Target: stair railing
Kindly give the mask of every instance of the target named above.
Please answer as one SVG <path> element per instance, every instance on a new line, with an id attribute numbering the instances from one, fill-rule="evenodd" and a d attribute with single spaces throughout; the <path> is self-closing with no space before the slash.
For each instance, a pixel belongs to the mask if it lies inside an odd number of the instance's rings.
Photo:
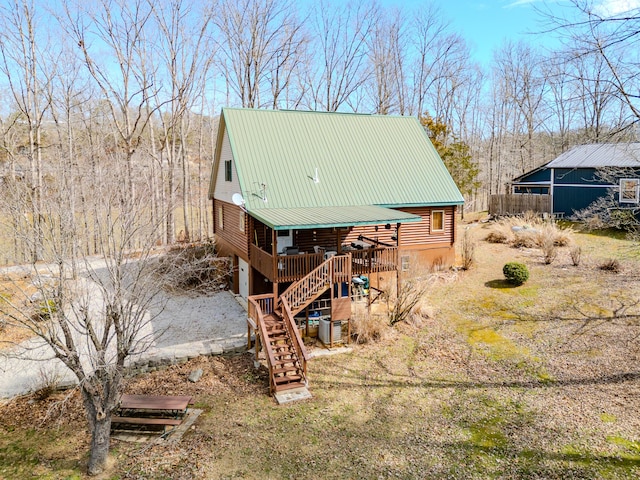
<path id="1" fill-rule="evenodd" d="M 251 349 L 251 335 L 254 334 L 256 338 L 255 350 L 256 360 L 257 360 L 260 347 L 259 331 L 258 326 L 260 322 L 263 322 L 264 316 L 274 311 L 276 300 L 274 294 L 263 294 L 261 295 L 253 295 L 248 297 L 247 335 L 247 349 Z"/>
<path id="2" fill-rule="evenodd" d="M 302 371 L 302 375 L 305 382 L 307 381 L 307 365 L 308 357 L 307 352 L 296 324 L 288 302 L 286 298 L 281 297 L 281 300 L 283 316 L 285 326 L 297 356 Z"/>
<path id="3" fill-rule="evenodd" d="M 294 283 L 279 296 L 281 300 L 286 298 L 294 316 L 299 312 L 322 292 L 331 285 L 333 278 L 333 259 L 337 257 L 333 257 L 327 259 L 310 272 L 304 277 Z"/>
<path id="4" fill-rule="evenodd" d="M 269 371 L 270 391 L 272 395 L 275 391 L 275 385 L 273 369 L 276 362 L 275 356 L 269 340 L 269 336 L 264 322 L 260 321 L 258 326 L 267 358 L 267 363 Z"/>

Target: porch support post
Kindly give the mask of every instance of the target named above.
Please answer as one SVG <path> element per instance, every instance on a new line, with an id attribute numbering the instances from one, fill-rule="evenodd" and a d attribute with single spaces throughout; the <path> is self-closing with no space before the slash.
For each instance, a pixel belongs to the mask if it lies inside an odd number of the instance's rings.
<path id="1" fill-rule="evenodd" d="M 458 207 L 459 206 L 455 205 L 453 206 L 452 225 L 452 229 L 453 233 L 452 237 L 452 245 L 456 244 L 457 236 L 456 219 L 456 215 Z M 461 207 L 462 216 L 464 211 L 463 207 Z"/>
<path id="2" fill-rule="evenodd" d="M 397 256 L 396 263 L 397 261 L 396 276 L 396 283 L 397 283 L 396 287 L 397 291 L 396 293 L 398 296 L 401 288 L 401 271 L 402 267 L 401 252 L 401 223 L 397 223 L 396 227 L 397 229 L 397 240 L 396 238 L 397 246 Z"/>
<path id="3" fill-rule="evenodd" d="M 273 287 L 274 303 L 274 310 L 276 306 L 278 301 L 278 268 L 277 261 L 278 263 L 277 254 L 277 233 L 275 229 L 271 229 L 272 231 L 272 241 L 271 239 L 272 247 L 272 265 L 273 279 L 274 279 L 272 283 Z"/>

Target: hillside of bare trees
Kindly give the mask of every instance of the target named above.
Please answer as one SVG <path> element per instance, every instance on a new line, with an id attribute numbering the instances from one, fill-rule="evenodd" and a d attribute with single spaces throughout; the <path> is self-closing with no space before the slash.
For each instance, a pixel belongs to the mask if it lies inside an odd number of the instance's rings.
<path id="1" fill-rule="evenodd" d="M 400 115 L 429 116 L 448 126 L 450 143 L 464 142 L 479 173 L 477 187 L 467 195 L 467 210 L 485 209 L 489 194 L 503 193 L 506 181 L 551 159 L 576 144 L 636 139 L 638 68 L 635 46 L 639 11 L 632 11 L 620 17 L 604 17 L 586 0 L 571 0 L 564 19 L 540 10 L 541 35 L 556 35 L 559 47 L 554 52 L 538 49 L 535 34 L 529 42 L 506 42 L 496 50 L 490 66 L 474 62 L 469 44 L 433 4 L 426 2 L 412 8 L 396 9 L 365 0 L 346 3 L 326 0 L 305 4 L 289 0 L 215 0 L 197 3 L 180 0 L 96 0 L 87 2 L 27 0 L 0 1 L 0 79 L 2 98 L 0 120 L 0 265 L 51 258 L 44 236 L 48 230 L 70 240 L 65 246 L 74 255 L 100 254 L 105 201 L 110 203 L 109 216 L 119 211 L 118 203 L 137 202 L 149 224 L 159 225 L 154 242 L 160 245 L 204 239 L 211 235 L 207 189 L 215 142 L 216 118 L 222 106 L 339 111 Z M 115 179 L 124 183 L 126 199 L 104 196 L 104 186 Z M 131 247 L 149 241 L 146 237 L 126 240 Z"/>

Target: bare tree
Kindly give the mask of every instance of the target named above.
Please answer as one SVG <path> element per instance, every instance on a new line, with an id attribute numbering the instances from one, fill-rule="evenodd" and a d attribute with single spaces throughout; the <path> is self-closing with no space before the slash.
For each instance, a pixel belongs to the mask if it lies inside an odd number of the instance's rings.
<path id="1" fill-rule="evenodd" d="M 150 119 L 150 113 L 147 107 L 148 99 L 156 94 L 157 88 L 154 84 L 154 72 L 150 72 L 146 67 L 150 41 L 146 27 L 152 14 L 151 8 L 146 0 L 136 0 L 132 2 L 100 0 L 97 5 L 85 5 L 74 8 L 69 4 L 64 4 L 64 11 L 59 17 L 62 28 L 69 34 L 77 46 L 87 72 L 106 101 L 115 138 L 113 155 L 126 165 L 128 175 L 125 180 L 129 191 L 129 197 L 134 197 L 135 178 L 133 157 L 142 139 L 144 130 Z M 92 46 L 97 42 L 109 51 L 110 55 L 96 55 Z"/>
<path id="2" fill-rule="evenodd" d="M 228 88 L 235 93 L 242 107 L 255 108 L 270 105 L 277 105 L 279 95 L 291 80 L 289 73 L 296 62 L 295 57 L 305 40 L 302 30 L 303 23 L 298 19 L 295 4 L 290 0 L 243 0 L 239 1 L 223 0 L 220 4 L 220 10 L 214 19 L 221 39 L 219 47 L 220 63 Z M 271 94 L 271 98 L 264 98 L 266 94 Z"/>
<path id="3" fill-rule="evenodd" d="M 537 166 L 535 155 L 534 137 L 539 128 L 541 121 L 540 113 L 543 99 L 546 92 L 546 80 L 541 74 L 539 69 L 541 61 L 537 52 L 527 44 L 521 43 L 514 44 L 507 41 L 495 57 L 495 65 L 504 81 L 506 100 L 514 108 L 516 114 L 513 118 L 512 133 L 518 137 L 516 151 L 519 157 L 518 172 L 523 173 Z"/>
<path id="4" fill-rule="evenodd" d="M 55 70 L 56 63 L 52 45 L 45 33 L 37 29 L 38 18 L 36 14 L 36 7 L 33 1 L 23 0 L 14 0 L 11 4 L 0 6 L 1 27 L 0 32 L 0 52 L 1 58 L 0 69 L 8 83 L 14 105 L 20 113 L 21 118 L 16 120 L 22 122 L 27 126 L 28 142 L 25 149 L 28 162 L 28 180 L 31 189 L 29 210 L 34 228 L 30 229 L 34 236 L 30 252 L 33 260 L 42 259 L 42 239 L 41 218 L 36 213 L 42 209 L 43 171 L 42 140 L 43 123 L 49 106 L 48 97 L 44 92 L 48 89 Z"/>
<path id="5" fill-rule="evenodd" d="M 373 73 L 369 83 L 369 89 L 374 111 L 379 114 L 388 114 L 394 112 L 404 113 L 405 109 L 403 93 L 401 89 L 405 87 L 405 27 L 403 17 L 399 10 L 380 17 L 369 36 L 368 56 L 371 67 Z"/>
<path id="6" fill-rule="evenodd" d="M 177 1 L 166 5 L 161 2 L 148 2 L 152 12 L 152 20 L 158 33 L 158 41 L 149 61 L 153 64 L 156 56 L 160 59 L 154 71 L 165 73 L 156 75 L 159 92 L 147 101 L 154 103 L 147 111 L 156 111 L 158 120 L 162 130 L 159 149 L 155 148 L 155 137 L 151 137 L 152 145 L 152 154 L 160 167 L 160 176 L 166 180 L 164 187 L 167 201 L 163 208 L 166 219 L 166 244 L 172 244 L 175 240 L 175 228 L 174 211 L 176 207 L 177 181 L 177 168 L 181 167 L 181 180 L 183 222 L 184 230 L 183 239 L 191 240 L 191 223 L 190 180 L 188 143 L 187 139 L 190 123 L 190 110 L 202 93 L 214 55 L 214 44 L 210 41 L 209 28 L 214 7 L 209 5 L 201 10 L 197 10 L 187 2 Z M 162 104 L 167 106 L 161 110 Z"/>
<path id="7" fill-rule="evenodd" d="M 431 84 L 435 79 L 437 75 L 434 70 L 435 66 L 446 49 L 440 48 L 443 44 L 443 38 L 447 36 L 448 24 L 442 20 L 441 11 L 432 3 L 428 3 L 425 8 L 420 10 L 415 16 L 409 36 L 410 40 L 412 64 L 410 68 L 411 83 L 405 89 L 406 100 L 402 101 L 406 106 L 407 112 L 413 115 L 420 115 L 428 111 L 426 100 Z"/>
<path id="8" fill-rule="evenodd" d="M 100 168 L 99 189 L 101 204 L 99 226 L 101 253 L 100 262 L 85 260 L 77 278 L 72 275 L 70 265 L 78 232 L 67 229 L 65 217 L 68 206 L 64 184 L 48 182 L 44 191 L 46 198 L 43 209 L 45 249 L 54 261 L 50 264 L 33 264 L 27 271 L 32 280 L 31 286 L 22 287 L 22 294 L 5 299 L 0 305 L 1 313 L 41 339 L 61 362 L 74 373 L 79 382 L 92 439 L 88 470 L 90 474 L 99 473 L 105 467 L 109 445 L 111 412 L 116 408 L 127 358 L 145 351 L 152 338 L 148 310 L 159 294 L 158 282 L 152 275 L 152 249 L 157 239 L 158 226 L 148 223 L 142 200 L 147 193 L 139 190 L 136 197 L 128 197 L 127 173 L 124 164 L 120 169 Z M 29 192 L 21 184 L 5 187 L 2 198 L 3 211 L 13 210 L 17 215 Z M 143 248 L 130 255 L 128 248 L 134 237 L 148 239 Z M 12 204 L 4 204 L 9 198 Z"/>
<path id="9" fill-rule="evenodd" d="M 349 3 L 338 8 L 325 1 L 320 1 L 316 5 L 313 15 L 313 48 L 316 52 L 317 70 L 309 73 L 308 82 L 311 98 L 311 108 L 337 112 L 343 105 L 348 105 L 358 91 L 368 79 L 371 73 L 367 63 L 367 42 L 378 18 L 378 6 L 362 2 Z"/>
<path id="10" fill-rule="evenodd" d="M 551 136 L 557 136 L 557 147 L 554 147 L 554 153 L 559 154 L 569 149 L 572 128 L 574 128 L 574 121 L 576 114 L 576 99 L 575 84 L 567 74 L 570 65 L 566 60 L 562 60 L 546 62 L 542 65 L 543 75 L 547 78 L 548 90 L 548 95 L 544 98 L 545 106 L 544 108 L 547 113 L 547 121 L 543 122 L 544 127 Z"/>
<path id="11" fill-rule="evenodd" d="M 569 0 L 571 18 L 556 15 L 549 11 L 541 11 L 548 24 L 547 33 L 555 33 L 579 56 L 598 56 L 608 71 L 605 81 L 611 85 L 619 99 L 626 105 L 632 124 L 640 121 L 638 72 L 640 65 L 637 55 L 629 54 L 636 51 L 640 40 L 640 8 L 621 3 L 605 5 L 589 0 Z M 623 7 L 615 11 L 615 7 Z"/>

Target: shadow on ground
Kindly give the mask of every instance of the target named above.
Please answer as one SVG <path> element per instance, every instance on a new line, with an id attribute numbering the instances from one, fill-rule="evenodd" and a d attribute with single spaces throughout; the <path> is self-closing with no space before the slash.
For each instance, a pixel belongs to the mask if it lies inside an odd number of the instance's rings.
<path id="1" fill-rule="evenodd" d="M 491 280 L 485 283 L 485 286 L 492 288 L 500 289 L 515 288 L 519 286 L 512 283 L 505 279 L 494 279 L 496 280 Z"/>

